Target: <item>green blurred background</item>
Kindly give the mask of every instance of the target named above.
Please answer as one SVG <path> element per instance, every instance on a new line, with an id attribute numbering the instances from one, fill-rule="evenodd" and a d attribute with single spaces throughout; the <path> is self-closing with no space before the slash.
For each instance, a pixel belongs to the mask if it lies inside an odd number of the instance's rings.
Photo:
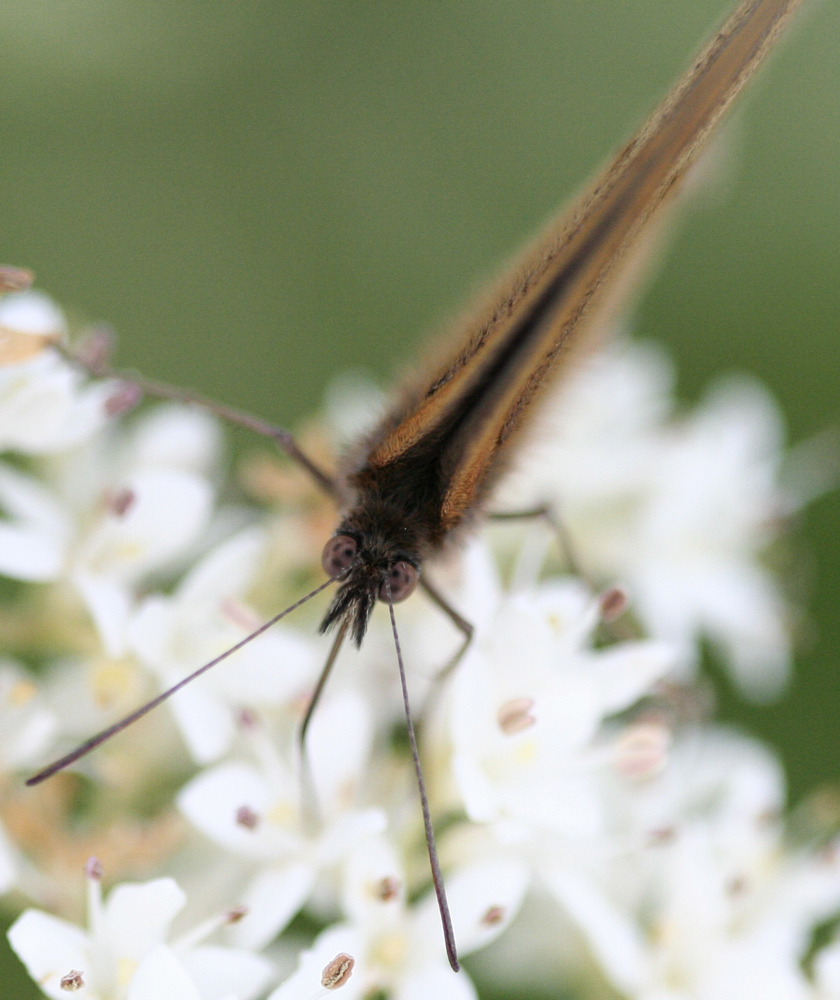
<path id="1" fill-rule="evenodd" d="M 450 314 L 638 124 L 729 6 L 724 0 L 530 0 L 526 3 L 450 0 L 243 3 L 207 0 L 4 0 L 0 8 L 0 260 L 35 269 L 39 283 L 80 319 L 109 321 L 119 333 L 119 361 L 292 425 L 316 407 L 328 380 L 351 365 L 384 378 L 413 351 L 420 335 Z M 726 183 L 685 217 L 655 284 L 638 310 L 638 332 L 664 341 L 676 357 L 684 398 L 693 399 L 711 376 L 735 368 L 755 372 L 769 384 L 785 409 L 794 441 L 835 423 L 840 321 L 838 234 L 840 230 L 840 4 L 813 2 L 728 128 Z M 816 502 L 799 534 L 808 561 L 815 630 L 801 650 L 795 682 L 782 705 L 748 708 L 723 691 L 722 711 L 772 742 L 785 759 L 793 796 L 840 776 L 836 720 L 840 711 L 840 547 L 837 495 Z M 0 972 L 3 996 L 35 997 L 34 988 L 13 970 Z"/>

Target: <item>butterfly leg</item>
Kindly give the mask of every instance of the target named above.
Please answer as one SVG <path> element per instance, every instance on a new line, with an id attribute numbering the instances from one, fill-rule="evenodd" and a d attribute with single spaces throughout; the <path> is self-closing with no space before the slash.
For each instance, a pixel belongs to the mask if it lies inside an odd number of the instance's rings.
<path id="1" fill-rule="evenodd" d="M 507 521 L 531 519 L 543 519 L 554 532 L 569 570 L 583 581 L 593 593 L 598 593 L 600 589 L 592 579 L 583 569 L 572 542 L 570 534 L 562 520 L 548 504 L 522 511 L 491 513 L 487 516 L 492 520 Z M 621 587 L 611 586 L 600 592 L 601 618 L 601 627 L 605 640 L 616 641 L 635 637 L 635 633 L 623 627 L 617 627 L 615 622 L 624 612 L 627 606 L 627 595 Z"/>
<path id="2" fill-rule="evenodd" d="M 454 670 L 465 654 L 472 640 L 474 633 L 474 626 L 457 611 L 428 579 L 424 575 L 420 580 L 420 586 L 431 600 L 450 620 L 462 634 L 463 638 L 462 643 L 451 658 L 435 675 L 431 683 L 431 687 L 421 715 L 421 725 L 424 723 L 431 706 L 435 703 L 444 683 Z"/>
<path id="3" fill-rule="evenodd" d="M 271 439 L 280 450 L 307 472 L 321 490 L 333 498 L 338 494 L 335 480 L 300 449 L 290 432 L 241 410 L 213 400 L 191 390 L 163 382 L 146 378 L 136 373 L 117 370 L 95 358 L 87 359 L 82 352 L 75 352 L 66 348 L 59 348 L 66 359 L 92 376 L 116 380 L 136 393 L 138 402 L 143 395 L 199 406 L 223 420 Z"/>
<path id="4" fill-rule="evenodd" d="M 545 504 L 533 508 L 520 511 L 508 512 L 493 512 L 488 515 L 490 519 L 498 521 L 532 520 L 540 519 L 546 522 L 557 538 L 561 552 L 570 571 L 575 575 L 589 583 L 589 579 L 583 570 L 571 539 L 570 534 L 562 520 L 551 506 Z"/>

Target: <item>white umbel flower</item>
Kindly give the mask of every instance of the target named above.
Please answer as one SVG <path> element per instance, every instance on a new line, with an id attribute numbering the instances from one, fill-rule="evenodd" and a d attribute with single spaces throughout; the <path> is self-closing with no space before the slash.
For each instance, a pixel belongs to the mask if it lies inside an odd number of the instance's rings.
<path id="1" fill-rule="evenodd" d="M 414 906 L 407 905 L 404 873 L 395 847 L 382 838 L 361 843 L 347 865 L 344 900 L 347 922 L 327 929 L 301 957 L 299 969 L 270 996 L 269 1000 L 312 1000 L 335 993 L 345 1000 L 383 993 L 397 1000 L 418 1000 L 430 997 L 442 1000 L 475 1000 L 476 992 L 466 972 L 454 974 L 447 963 L 435 894 L 429 893 Z M 454 934 L 460 955 L 467 955 L 493 942 L 509 925 L 519 910 L 528 881 L 527 866 L 516 861 L 477 862 L 456 871 L 446 881 Z"/>
<path id="2" fill-rule="evenodd" d="M 166 438 L 167 426 L 176 433 L 185 423 L 178 409 L 166 408 L 167 420 L 154 416 L 154 435 L 143 420 L 126 448 L 134 461 L 125 456 L 116 470 L 107 459 L 116 442 L 97 441 L 53 468 L 54 490 L 33 477 L 7 466 L 0 466 L 0 507 L 7 517 L 0 521 L 0 573 L 35 583 L 67 579 L 78 589 L 89 610 L 108 655 L 121 656 L 125 648 L 125 631 L 136 585 L 148 575 L 165 567 L 196 543 L 208 526 L 215 492 L 207 476 L 189 467 L 194 458 L 187 457 L 183 468 L 160 458 L 152 444 Z"/>
<path id="3" fill-rule="evenodd" d="M 3 660 L 0 664 L 0 775 L 5 776 L 33 764 L 48 748 L 57 730 L 56 715 L 42 703 L 34 679 L 13 661 Z M 7 835 L 0 823 L 0 894 L 7 892 L 18 882 L 24 863 L 18 848 Z"/>
<path id="4" fill-rule="evenodd" d="M 172 939 L 169 926 L 187 899 L 173 879 L 163 878 L 136 884 L 127 883 L 116 886 L 104 902 L 95 864 L 89 864 L 87 930 L 38 910 L 26 910 L 7 934 L 12 947 L 47 997 L 63 1000 L 71 991 L 82 1000 L 221 1000 L 233 993 L 241 1000 L 256 997 L 270 976 L 271 966 L 265 959 L 237 949 L 205 944 L 205 939 L 238 915 L 237 911 L 210 920 L 193 931 Z"/>
<path id="5" fill-rule="evenodd" d="M 311 783 L 317 802 L 314 810 L 307 800 L 307 784 L 293 753 L 279 754 L 260 725 L 249 733 L 258 764 L 234 760 L 208 769 L 187 784 L 178 796 L 178 806 L 187 818 L 211 840 L 253 864 L 256 870 L 241 898 L 249 913 L 229 931 L 232 940 L 245 947 L 262 948 L 282 929 L 306 901 L 319 872 L 339 864 L 362 838 L 384 830 L 386 819 L 382 809 L 361 809 L 356 801 L 368 764 L 372 737 L 369 708 L 357 693 L 349 692 L 326 701 L 316 712 L 307 739 Z"/>
<path id="6" fill-rule="evenodd" d="M 250 586 L 267 545 L 266 532 L 249 529 L 220 544 L 195 565 L 171 595 L 154 594 L 143 601 L 129 624 L 130 643 L 139 658 L 157 672 L 163 687 L 167 688 L 243 639 L 262 622 L 240 602 Z M 170 705 L 195 762 L 205 764 L 217 759 L 229 748 L 236 731 L 237 716 L 247 707 L 277 707 L 301 695 L 317 669 L 315 641 L 279 624 L 212 670 L 207 676 L 175 695 Z"/>
<path id="7" fill-rule="evenodd" d="M 759 699 L 778 695 L 791 667 L 786 606 L 772 577 L 762 562 L 763 553 L 779 532 L 780 520 L 797 508 L 797 496 L 782 487 L 783 433 L 778 407 L 763 387 L 748 378 L 721 379 L 691 414 L 675 417 L 670 368 L 658 349 L 625 340 L 586 360 L 563 384 L 544 415 L 557 430 L 528 446 L 515 473 L 503 485 L 498 502 L 512 511 L 546 504 L 561 520 L 578 563 L 588 575 L 608 585 L 617 582 L 628 588 L 632 606 L 650 635 L 679 645 L 685 672 L 690 675 L 696 664 L 698 639 L 711 638 L 744 694 Z M 797 495 L 808 496 L 808 484 L 800 485 Z"/>
<path id="8" fill-rule="evenodd" d="M 812 986 L 801 965 L 814 927 L 840 907 L 840 870 L 836 850 L 816 854 L 798 853 L 787 847 L 778 813 L 783 792 L 779 768 L 767 750 L 731 733 L 712 731 L 675 743 L 668 769 L 632 790 L 631 828 L 612 834 L 615 848 L 624 840 L 630 849 L 602 857 L 599 864 L 573 870 L 559 858 L 543 867 L 543 881 L 582 929 L 607 976 L 624 995 L 645 1000 L 737 1000 L 754 996 L 776 1000 L 805 1000 L 813 996 Z"/>
<path id="9" fill-rule="evenodd" d="M 105 405 L 112 388 L 107 382 L 90 383 L 54 350 L 47 348 L 34 351 L 32 356 L 13 364 L 0 364 L 0 451 L 10 450 L 32 455 L 52 454 L 74 447 L 90 439 L 104 424 L 107 418 Z M 4 296 L 0 302 L 0 337 L 31 337 L 35 344 L 62 339 L 66 332 L 66 323 L 61 312 L 48 296 L 37 290 Z"/>
<path id="10" fill-rule="evenodd" d="M 596 742 L 603 719 L 630 706 L 673 667 L 673 651 L 660 643 L 630 642 L 595 651 L 588 644 L 599 617 L 597 604 L 576 581 L 546 583 L 530 592 L 509 596 L 498 606 L 494 626 L 476 641 L 457 670 L 450 692 L 449 737 L 452 747 L 452 770 L 469 819 L 478 822 L 491 822 L 521 833 L 539 830 L 588 837 L 601 828 L 601 807 L 596 772 L 605 759 Z"/>

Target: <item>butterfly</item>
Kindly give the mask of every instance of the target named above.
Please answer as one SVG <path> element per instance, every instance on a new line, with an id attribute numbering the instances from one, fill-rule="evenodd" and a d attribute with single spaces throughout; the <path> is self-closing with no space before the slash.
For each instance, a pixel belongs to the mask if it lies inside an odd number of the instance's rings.
<path id="1" fill-rule="evenodd" d="M 233 647 L 145 705 L 29 779 L 35 785 L 103 743 L 328 586 L 337 588 L 320 628 L 337 636 L 301 726 L 301 740 L 342 643 L 348 635 L 360 646 L 376 601 L 388 604 L 432 869 L 450 965 L 459 967 L 408 701 L 394 608 L 420 585 L 470 639 L 471 627 L 421 574 L 423 564 L 442 553 L 487 507 L 497 483 L 543 395 L 565 368 L 568 356 L 594 335 L 597 314 L 632 266 L 635 251 L 674 194 L 714 128 L 776 40 L 800 0 L 745 0 L 715 35 L 651 117 L 561 217 L 552 223 L 472 317 L 449 335 L 428 371 L 403 386 L 382 421 L 352 449 L 337 475 L 325 471 L 303 453 L 289 432 L 177 388 L 130 376 L 124 380 L 145 393 L 201 403 L 222 416 L 271 437 L 341 507 L 341 521 L 321 553 L 326 581 Z M 89 365 L 94 374 L 115 374 Z"/>

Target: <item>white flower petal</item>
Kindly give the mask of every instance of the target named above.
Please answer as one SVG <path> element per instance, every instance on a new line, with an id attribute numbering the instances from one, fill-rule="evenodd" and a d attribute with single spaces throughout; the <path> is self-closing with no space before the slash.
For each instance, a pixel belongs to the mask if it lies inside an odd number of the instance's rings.
<path id="1" fill-rule="evenodd" d="M 447 965 L 440 964 L 426 967 L 408 973 L 402 977 L 393 994 L 395 1000 L 461 1000 L 477 1000 L 477 991 L 465 970 L 455 974 Z"/>
<path id="2" fill-rule="evenodd" d="M 161 878 L 143 883 L 124 883 L 116 886 L 111 892 L 105 905 L 105 916 L 107 923 L 107 932 L 115 954 L 139 960 L 152 949 L 163 943 L 171 922 L 186 902 L 185 894 L 172 878 Z"/>
<path id="3" fill-rule="evenodd" d="M 111 576 L 125 582 L 136 581 L 149 571 L 160 568 L 189 546 L 207 528 L 214 493 L 207 481 L 193 474 L 167 468 L 155 469 L 146 468 L 136 472 L 122 483 L 121 488 L 127 491 L 133 499 L 127 510 L 120 515 L 113 513 L 106 515 L 85 542 L 77 558 L 79 565 L 91 573 Z"/>
<path id="4" fill-rule="evenodd" d="M 182 789 L 177 798 L 177 806 L 187 818 L 208 837 L 227 849 L 253 859 L 275 860 L 277 851 L 277 824 L 266 822 L 265 818 L 275 802 L 272 791 L 263 777 L 253 766 L 237 763 L 227 763 L 206 770 L 191 781 Z M 251 830 L 236 822 L 237 812 L 242 806 L 256 814 L 260 822 Z"/>
<path id="5" fill-rule="evenodd" d="M 354 959 L 356 964 L 345 982 L 329 993 L 338 1000 L 356 1000 L 374 985 L 368 982 L 364 968 L 364 941 L 358 930 L 347 924 L 341 924 L 327 929 L 318 936 L 311 949 L 304 950 L 300 956 L 298 969 L 283 983 L 269 995 L 268 1000 L 312 1000 L 315 996 L 322 1000 L 323 989 L 321 982 L 324 970 L 338 955 L 344 954 Z"/>
<path id="6" fill-rule="evenodd" d="M 277 625 L 269 632 L 261 636 L 231 657 L 229 669 L 222 669 L 214 678 L 216 689 L 235 705 L 281 705 L 308 688 L 319 665 L 318 648 L 310 636 L 303 636 Z M 233 643 L 245 637 L 243 631 L 232 636 Z"/>
<path id="7" fill-rule="evenodd" d="M 649 979 L 648 955 L 639 930 L 632 920 L 613 905 L 580 871 L 555 866 L 544 872 L 545 883 L 585 934 L 602 968 L 619 990 L 636 996 Z"/>
<path id="8" fill-rule="evenodd" d="M 87 440 L 104 425 L 107 418 L 105 404 L 114 387 L 105 382 L 84 386 L 82 376 L 52 351 L 45 351 L 24 364 L 0 369 L 0 449 L 8 448 L 30 454 L 51 454 L 74 447 Z"/>
<path id="9" fill-rule="evenodd" d="M 393 921 L 398 914 L 401 919 L 406 902 L 406 883 L 402 863 L 393 844 L 382 836 L 363 840 L 349 857 L 345 866 L 343 891 L 342 896 L 344 912 L 352 922 L 369 925 Z M 383 886 L 388 890 L 383 898 Z"/>
<path id="10" fill-rule="evenodd" d="M 48 295 L 39 290 L 29 289 L 28 290 L 4 295 L 0 301 L 0 326 L 31 335 L 62 335 L 67 332 L 66 321 L 61 310 Z"/>
<path id="11" fill-rule="evenodd" d="M 69 541 L 70 527 L 67 515 L 54 496 L 35 480 L 6 466 L 0 466 L 0 506 L 12 519 L 0 521 L 0 572 L 15 578 L 35 582 L 55 579 L 60 574 Z"/>
<path id="12" fill-rule="evenodd" d="M 140 963 L 130 984 L 126 1000 L 204 1000 L 184 968 L 170 948 L 161 945 L 146 955 Z"/>
<path id="13" fill-rule="evenodd" d="M 132 463 L 137 466 L 156 467 L 167 467 L 189 471 L 202 475 L 210 472 L 217 461 L 221 443 L 219 423 L 214 417 L 198 407 L 189 407 L 178 404 L 162 404 L 150 411 L 137 426 L 131 448 Z"/>
<path id="14" fill-rule="evenodd" d="M 44 706 L 33 679 L 13 661 L 0 661 L 0 762 L 0 766 L 9 770 L 30 764 L 45 751 L 57 730 L 57 716 Z"/>
<path id="15" fill-rule="evenodd" d="M 826 1000 L 838 1000 L 840 996 L 840 945 L 836 941 L 819 952 L 814 962 L 814 978 L 820 992 L 820 997 Z"/>
<path id="16" fill-rule="evenodd" d="M 314 715 L 307 737 L 309 760 L 322 809 L 331 813 L 342 812 L 355 805 L 357 791 L 370 753 L 373 735 L 371 715 L 367 703 L 357 691 L 347 691 L 329 699 Z"/>
<path id="17" fill-rule="evenodd" d="M 231 710 L 224 705 L 212 691 L 202 687 L 200 679 L 176 694 L 169 703 L 193 760 L 199 764 L 206 764 L 216 760 L 229 748 L 235 734 L 234 720 Z M 166 681 L 167 685 L 179 679 L 170 676 Z M 202 664 L 196 662 L 196 668 Z"/>
<path id="18" fill-rule="evenodd" d="M 8 514 L 26 524 L 35 526 L 58 540 L 67 538 L 68 533 L 68 519 L 61 504 L 52 493 L 37 480 L 7 465 L 0 465 L 0 504 Z"/>
<path id="19" fill-rule="evenodd" d="M 89 611 L 106 652 L 114 658 L 124 655 L 127 636 L 126 630 L 133 598 L 131 591 L 122 583 L 110 577 L 78 569 L 72 575 L 72 579 L 79 591 Z"/>
<path id="20" fill-rule="evenodd" d="M 187 607 L 196 606 L 217 608 L 224 597 L 238 597 L 243 595 L 251 585 L 260 560 L 268 544 L 268 538 L 265 531 L 255 528 L 248 528 L 214 548 L 185 576 L 178 589 L 177 598 L 179 604 Z"/>
<path id="21" fill-rule="evenodd" d="M 238 947 L 259 950 L 272 941 L 285 927 L 305 903 L 314 882 L 315 872 L 312 866 L 301 863 L 264 869 L 256 876 L 246 890 L 241 902 L 246 910 L 246 915 L 228 930 L 229 940 Z"/>
<path id="22" fill-rule="evenodd" d="M 8 892 L 16 883 L 22 860 L 19 855 L 17 848 L 10 839 L 0 824 L 0 894 Z"/>
<path id="23" fill-rule="evenodd" d="M 592 656 L 589 666 L 590 681 L 597 690 L 601 716 L 620 711 L 632 705 L 648 692 L 652 684 L 663 677 L 673 668 L 676 658 L 675 648 L 664 642 L 647 641 L 643 642 L 625 642 L 614 645 Z"/>
<path id="24" fill-rule="evenodd" d="M 76 926 L 49 914 L 29 908 L 18 918 L 8 932 L 9 943 L 33 979 L 47 995 L 55 1000 L 65 1000 L 67 994 L 59 985 L 61 978 L 72 970 L 88 971 L 90 967 L 90 956 L 85 933 Z"/>
<path id="25" fill-rule="evenodd" d="M 127 628 L 127 639 L 131 647 L 144 663 L 160 671 L 169 666 L 170 648 L 178 640 L 175 606 L 172 598 L 159 594 L 152 594 L 144 599 L 131 617 Z M 194 668 L 200 665 L 195 663 Z"/>
<path id="26" fill-rule="evenodd" d="M 189 950 L 185 955 L 180 956 L 182 964 L 197 987 L 202 1000 L 224 1000 L 225 995 L 234 995 L 240 1000 L 251 1000 L 261 992 L 272 973 L 272 965 L 268 960 L 245 951 L 215 946 L 200 946 Z"/>
<path id="27" fill-rule="evenodd" d="M 53 539 L 47 538 L 37 529 L 13 526 L 0 523 L 0 574 L 28 582 L 47 582 L 56 579 L 60 575 L 63 563 L 64 553 L 63 547 Z"/>
<path id="28" fill-rule="evenodd" d="M 528 864 L 512 858 L 499 856 L 490 858 L 462 868 L 447 877 L 446 888 L 459 955 L 467 955 L 488 945 L 504 931 L 519 911 L 530 879 Z M 418 935 L 438 950 L 442 948 L 440 921 L 436 900 L 430 895 L 420 905 L 416 918 Z"/>

